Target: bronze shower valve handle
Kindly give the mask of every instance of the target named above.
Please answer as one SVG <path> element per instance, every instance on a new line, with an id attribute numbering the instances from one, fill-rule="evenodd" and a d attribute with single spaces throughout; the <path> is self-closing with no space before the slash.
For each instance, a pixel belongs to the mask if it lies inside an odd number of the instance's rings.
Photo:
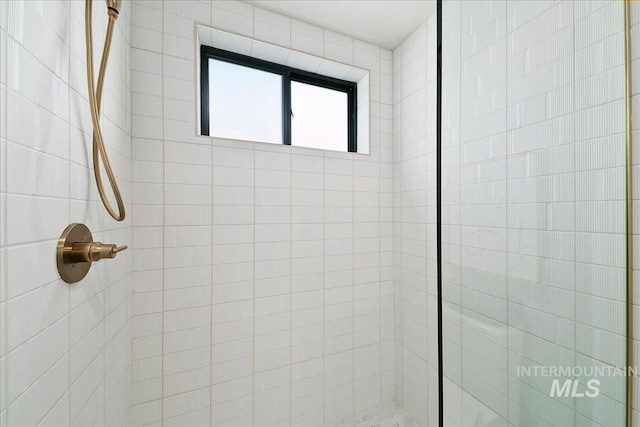
<path id="1" fill-rule="evenodd" d="M 89 271 L 92 263 L 109 258 L 115 258 L 118 253 L 127 249 L 127 245 L 119 246 L 112 244 L 106 244 L 99 242 L 94 242 L 90 230 L 83 224 L 73 223 L 66 228 L 59 239 L 57 250 L 57 266 L 61 277 L 68 283 L 74 283 L 83 279 Z"/>
<path id="2" fill-rule="evenodd" d="M 91 243 L 74 243 L 71 249 L 70 258 L 72 262 L 96 262 L 106 258 L 115 258 L 117 253 L 127 249 L 127 245 L 118 247 L 116 244 L 104 244 L 100 242 L 93 242 Z"/>

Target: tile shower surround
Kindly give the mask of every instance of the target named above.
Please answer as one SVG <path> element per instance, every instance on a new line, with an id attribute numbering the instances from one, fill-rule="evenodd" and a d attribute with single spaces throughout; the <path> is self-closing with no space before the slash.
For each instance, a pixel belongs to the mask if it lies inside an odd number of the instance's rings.
<path id="1" fill-rule="evenodd" d="M 26 424 L 119 425 L 128 425 L 165 424 L 265 425 L 270 424 L 317 425 L 396 398 L 421 423 L 437 421 L 437 386 L 434 283 L 433 144 L 431 121 L 434 72 L 428 61 L 433 51 L 435 24 L 431 19 L 392 52 L 240 2 L 230 1 L 124 1 L 117 27 L 106 86 L 103 124 L 110 155 L 126 200 L 129 219 L 118 225 L 106 217 L 94 188 L 89 154 L 91 128 L 84 77 L 83 2 L 0 2 L 0 142 L 1 156 L 0 323 L 3 338 L 0 348 L 0 426 Z M 371 70 L 371 156 L 337 154 L 294 148 L 195 137 L 194 22 Z M 59 280 L 52 263 L 41 269 L 18 269 L 34 259 L 46 259 L 62 229 L 71 221 L 86 222 L 100 241 L 131 243 L 130 249 L 108 265 L 96 265 L 81 286 L 68 286 Z M 95 5 L 95 53 L 99 57 L 105 17 Z M 632 57 L 635 72 L 639 31 L 632 32 Z M 632 25 L 638 26 L 640 8 L 632 3 Z M 468 156 L 479 156 L 481 147 L 468 145 Z"/>

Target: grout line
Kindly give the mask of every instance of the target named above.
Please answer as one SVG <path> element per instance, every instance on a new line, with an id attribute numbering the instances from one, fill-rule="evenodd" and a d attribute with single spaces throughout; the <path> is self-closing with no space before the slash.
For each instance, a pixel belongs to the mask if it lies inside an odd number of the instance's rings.
<path id="1" fill-rule="evenodd" d="M 289 230 L 289 426 L 293 427 L 293 158 L 294 154 L 289 147 L 289 186 L 290 190 L 289 197 L 289 213 L 290 217 Z M 288 48 L 291 49 L 291 42 L 293 39 L 293 31 L 291 23 L 291 18 L 289 18 L 289 44 Z"/>
<path id="2" fill-rule="evenodd" d="M 352 256 L 351 263 L 351 271 L 352 311 L 352 373 L 352 386 L 353 390 L 352 399 L 352 413 L 356 413 L 356 385 L 355 370 L 356 363 L 355 356 L 356 324 L 355 301 L 355 222 L 355 165 L 356 165 L 354 157 L 350 155 L 350 159 L 352 167 L 352 173 L 351 177 L 352 181 L 352 188 L 351 192 L 352 198 L 351 203 L 352 214 L 351 227 L 352 231 L 351 238 L 351 244 L 352 248 L 351 252 Z M 352 50 L 352 56 L 353 54 L 353 48 Z"/>
<path id="3" fill-rule="evenodd" d="M 322 207 L 323 211 L 322 220 L 322 242 L 323 246 L 322 257 L 322 290 L 323 294 L 322 317 L 322 352 L 321 356 L 322 364 L 322 420 L 323 424 L 326 422 L 325 417 L 325 368 L 324 364 L 325 360 L 325 336 L 326 332 L 325 327 L 325 321 L 326 299 L 325 293 L 326 285 L 325 286 L 326 276 L 325 268 L 326 258 L 325 254 L 326 246 L 326 231 L 325 220 L 326 198 L 325 173 L 326 173 L 325 164 L 325 156 L 321 156 L 322 162 Z"/>
<path id="4" fill-rule="evenodd" d="M 70 323 L 71 301 L 71 292 L 67 286 L 67 328 L 69 332 L 67 348 L 68 359 L 67 392 L 70 396 L 71 378 L 71 359 L 70 355 L 71 343 Z M 70 139 L 67 142 L 67 158 L 69 175 L 68 212 L 67 223 L 70 220 L 72 199 L 71 190 L 71 154 Z M 70 138 L 71 128 L 70 122 L 71 112 L 71 102 L 69 102 L 68 111 L 67 132 Z M 72 18 L 70 5 L 67 5 L 67 22 L 71 22 Z M 71 405 L 69 400 L 68 409 L 68 418 L 69 422 L 73 422 L 71 411 Z M 68 70 L 71 70 L 71 50 L 69 47 L 68 64 Z M 67 27 L 69 42 L 71 39 L 71 29 Z M 69 98 L 71 98 L 71 91 L 70 84 L 67 88 Z M 6 124 L 6 109 L 4 109 L 5 121 Z M 104 346 L 104 334 L 102 345 Z M 8 359 L 6 363 L 8 364 Z"/>
<path id="5" fill-rule="evenodd" d="M 215 198 L 215 185 L 214 146 L 209 138 L 209 144 L 211 151 L 211 197 L 211 216 L 210 220 L 211 252 L 211 280 L 210 313 L 210 335 L 209 333 L 210 347 L 209 376 L 209 425 L 213 426 L 214 422 L 214 412 L 215 408 L 214 395 L 214 382 L 213 378 L 214 372 L 214 314 L 215 300 L 214 296 L 215 290 L 215 272 L 216 268 L 215 257 L 215 229 L 214 220 Z M 213 23 L 214 9 L 212 3 L 210 18 L 210 22 Z M 197 104 L 198 95 L 196 93 L 195 99 Z M 202 108 L 202 99 L 198 105 Z M 197 49 L 195 55 L 197 58 L 198 54 Z M 198 75 L 194 78 L 198 81 Z M 194 36 L 197 40 L 198 35 Z"/>
<path id="6" fill-rule="evenodd" d="M 383 404 L 383 378 L 382 335 L 383 320 L 382 311 L 382 295 L 381 264 L 382 260 L 381 241 L 382 228 L 381 224 L 382 220 L 382 204 L 381 183 L 382 179 L 381 168 L 381 158 L 382 134 L 380 131 L 381 117 L 378 117 L 378 153 L 378 242 L 378 272 L 377 276 L 378 286 L 378 350 L 379 394 L 378 403 Z M 380 80 L 379 86 L 382 87 L 381 54 L 379 50 L 378 63 L 378 72 Z M 380 111 L 378 116 L 382 116 L 382 106 L 384 105 L 381 101 L 379 104 Z"/>
<path id="7" fill-rule="evenodd" d="M 164 61 L 164 37 L 162 37 L 161 45 L 162 45 L 161 58 L 162 56 L 161 72 L 162 122 L 162 185 L 163 189 L 162 200 L 162 271 L 162 296 L 161 300 L 162 306 L 161 329 L 162 333 L 161 342 L 161 382 L 160 387 L 161 391 L 160 404 L 160 425 L 164 427 L 164 404 L 165 399 L 164 380 L 166 376 L 165 371 L 165 359 L 164 355 L 165 347 L 165 324 L 164 320 L 165 314 L 164 310 L 165 304 L 165 280 L 164 276 L 165 268 L 166 244 L 166 177 L 165 173 L 166 145 L 164 130 L 165 109 L 164 108 L 164 80 L 165 76 Z M 164 1 L 160 10 L 162 20 L 161 28 L 164 35 Z"/>
<path id="8" fill-rule="evenodd" d="M 573 355 L 573 364 L 575 367 L 576 359 L 576 314 L 577 310 L 576 299 L 576 287 L 577 261 L 577 247 L 576 243 L 577 237 L 576 226 L 577 222 L 576 205 L 576 177 L 575 179 L 577 161 L 576 156 L 576 122 L 575 118 L 576 114 L 576 75 L 575 71 L 576 63 L 575 59 L 576 55 L 576 49 L 575 42 L 576 36 L 575 5 L 572 1 L 572 80 L 571 84 L 572 88 L 572 109 L 571 116 L 574 118 L 573 123 L 573 145 L 574 174 L 573 185 L 573 244 L 574 248 L 573 259 L 573 310 Z M 574 427 L 578 427 L 576 413 L 577 409 L 574 402 L 574 409 L 572 413 Z"/>
<path id="9" fill-rule="evenodd" d="M 400 354 L 400 377 L 401 399 L 402 404 L 404 405 L 404 351 L 403 328 L 403 303 L 403 290 L 404 286 L 403 281 L 403 269 L 402 256 L 399 256 L 400 260 L 398 268 L 399 274 L 399 304 L 398 311 L 400 323 L 400 338 L 399 342 Z M 399 239 L 399 254 L 402 255 L 403 251 L 403 226 L 402 215 L 403 203 L 402 180 L 402 175 L 400 172 L 398 180 L 398 192 L 400 200 L 399 213 L 400 234 Z M 401 169 L 403 147 L 402 140 L 403 133 L 401 129 L 399 133 L 398 147 L 399 157 L 398 165 Z M 402 93 L 402 71 L 399 77 L 401 83 L 399 84 L 400 98 L 398 103 L 400 111 L 400 120 L 403 113 L 402 102 L 403 98 Z M 400 46 L 400 62 L 402 66 L 403 53 L 402 46 Z"/>
<path id="10" fill-rule="evenodd" d="M 252 267 L 253 271 L 252 278 L 253 286 L 252 305 L 252 333 L 253 337 L 252 348 L 252 387 L 251 408 L 252 426 L 255 426 L 255 357 L 256 353 L 255 349 L 256 345 L 256 335 L 255 331 L 256 319 L 255 313 L 256 301 L 256 283 L 255 276 L 256 270 L 255 266 L 256 254 L 256 163 L 255 144 L 253 147 L 253 217 L 253 252 Z M 255 27 L 255 19 L 253 22 Z"/>
<path id="11" fill-rule="evenodd" d="M 509 339 L 509 305 L 510 297 L 509 292 L 510 288 L 509 283 L 509 208 L 508 196 L 509 180 L 509 152 L 508 147 L 505 150 L 505 200 L 504 204 L 505 214 L 505 230 L 506 228 L 505 245 L 506 250 L 505 257 L 506 289 L 506 317 L 507 331 L 506 335 L 507 361 L 507 377 L 506 386 L 507 406 L 506 410 L 507 414 L 506 418 L 507 422 L 511 419 L 509 400 L 509 391 L 510 387 L 509 374 L 509 366 L 510 362 L 509 353 L 510 344 Z M 505 124 L 505 140 L 508 141 L 509 130 L 508 123 L 509 77 L 508 79 L 509 71 L 508 67 L 509 57 L 508 43 L 509 27 L 509 13 L 506 0 L 504 1 L 505 14 L 505 53 L 504 66 L 506 79 L 505 83 L 505 106 L 504 110 Z"/>

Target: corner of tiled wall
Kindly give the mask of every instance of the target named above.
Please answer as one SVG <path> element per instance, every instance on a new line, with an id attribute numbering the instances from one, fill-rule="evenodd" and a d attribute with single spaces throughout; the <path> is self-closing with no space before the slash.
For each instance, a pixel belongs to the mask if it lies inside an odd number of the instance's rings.
<path id="1" fill-rule="evenodd" d="M 417 28 L 393 53 L 393 124 L 394 226 L 395 362 L 395 376 L 396 400 L 423 426 L 437 424 L 438 411 L 437 404 L 438 385 L 437 370 L 437 283 L 435 208 L 436 169 L 435 146 L 435 15 Z"/>

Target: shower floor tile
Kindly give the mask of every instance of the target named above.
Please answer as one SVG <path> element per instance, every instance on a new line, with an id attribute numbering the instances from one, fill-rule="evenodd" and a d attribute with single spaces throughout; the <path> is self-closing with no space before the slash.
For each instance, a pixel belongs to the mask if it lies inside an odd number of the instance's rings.
<path id="1" fill-rule="evenodd" d="M 325 425 L 325 427 L 419 427 L 417 421 L 410 416 L 404 409 L 398 408 L 395 404 L 391 403 L 378 406 L 370 409 L 341 419 Z"/>

